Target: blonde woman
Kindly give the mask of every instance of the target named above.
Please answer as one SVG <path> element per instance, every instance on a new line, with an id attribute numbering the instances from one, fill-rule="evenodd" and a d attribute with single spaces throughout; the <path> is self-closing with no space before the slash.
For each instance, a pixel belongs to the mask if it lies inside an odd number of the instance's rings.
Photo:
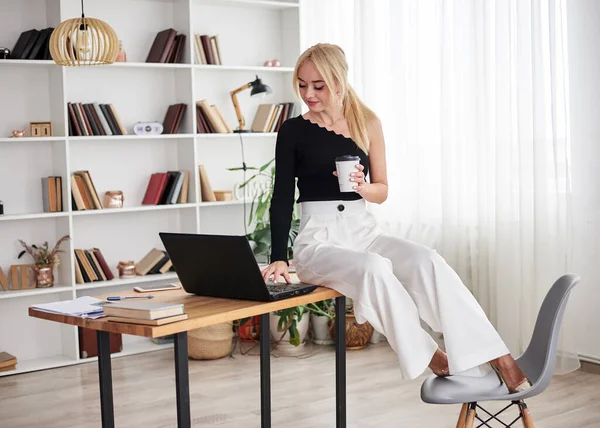
<path id="1" fill-rule="evenodd" d="M 276 168 L 274 190 L 270 211 L 272 241 L 271 264 L 262 270 L 266 282 L 271 276 L 276 283 L 282 277 L 289 283 L 287 249 L 297 176 L 302 217 L 299 233 L 294 243 L 294 256 L 297 274 L 301 281 L 331 288 L 353 299 L 356 319 L 359 323 L 370 322 L 376 330 L 384 334 L 399 359 L 403 379 L 415 379 L 428 367 L 437 375 L 444 376 L 474 370 L 490 361 L 512 393 L 531 386 L 479 305 L 457 275 L 435 251 L 424 246 L 384 234 L 366 208 L 366 202 L 382 204 L 388 196 L 384 140 L 381 123 L 375 113 L 361 102 L 347 80 L 348 67 L 343 50 L 335 45 L 317 44 L 304 52 L 298 59 L 293 76 L 293 84 L 297 94 L 308 105 L 308 113 L 286 120 L 280 128 L 276 144 Z M 360 160 L 350 178 L 355 184 L 353 192 L 341 192 L 336 171 L 335 158 L 346 155 L 357 156 Z M 435 331 L 444 334 L 447 355 L 420 325 L 420 318 Z"/>

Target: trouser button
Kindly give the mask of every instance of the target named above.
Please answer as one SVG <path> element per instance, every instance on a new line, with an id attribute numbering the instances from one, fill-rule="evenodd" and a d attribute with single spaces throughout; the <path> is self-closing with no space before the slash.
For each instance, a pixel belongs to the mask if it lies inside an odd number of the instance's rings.
<path id="1" fill-rule="evenodd" d="M 338 211 L 344 211 L 345 207 L 343 204 L 339 204 L 337 207 Z"/>

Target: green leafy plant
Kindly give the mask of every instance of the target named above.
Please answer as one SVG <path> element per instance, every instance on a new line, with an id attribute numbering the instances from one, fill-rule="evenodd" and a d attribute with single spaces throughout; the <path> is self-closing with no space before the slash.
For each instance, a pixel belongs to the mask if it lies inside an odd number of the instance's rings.
<path id="1" fill-rule="evenodd" d="M 328 299 L 321 301 L 317 302 L 313 302 L 306 305 L 309 311 L 315 315 L 320 316 L 324 316 L 330 319 L 335 318 L 335 303 L 334 299 Z"/>
<path id="2" fill-rule="evenodd" d="M 59 239 L 54 248 L 50 250 L 47 240 L 39 247 L 34 244 L 30 246 L 20 239 L 19 241 L 25 249 L 19 253 L 18 258 L 21 258 L 26 253 L 30 255 L 34 260 L 34 264 L 43 266 L 47 265 L 55 268 L 59 266 L 60 260 L 57 254 L 65 251 L 59 249 L 62 243 L 70 238 L 67 234 Z"/>
<path id="3" fill-rule="evenodd" d="M 297 327 L 299 322 L 301 321 L 304 314 L 308 312 L 308 309 L 306 305 L 300 305 L 273 312 L 280 317 L 279 318 L 277 326 L 279 332 L 283 332 L 288 331 L 290 336 L 289 343 L 295 346 L 300 346 L 300 335 Z"/>
<path id="4" fill-rule="evenodd" d="M 244 189 L 251 183 L 261 178 L 266 180 L 265 186 L 260 190 L 252 201 L 248 221 L 248 225 L 252 225 L 253 221 L 256 223 L 254 230 L 246 236 L 248 239 L 255 243 L 254 254 L 257 256 L 270 257 L 271 241 L 270 219 L 269 210 L 273 194 L 275 178 L 275 159 L 273 158 L 266 163 L 259 167 L 246 167 L 247 170 L 258 171 L 239 186 L 240 189 Z M 287 255 L 288 259 L 293 258 L 293 245 L 299 229 L 300 221 L 297 204 L 294 204 L 291 225 L 288 236 Z M 239 171 L 244 169 L 241 167 L 228 168 L 229 171 Z"/>

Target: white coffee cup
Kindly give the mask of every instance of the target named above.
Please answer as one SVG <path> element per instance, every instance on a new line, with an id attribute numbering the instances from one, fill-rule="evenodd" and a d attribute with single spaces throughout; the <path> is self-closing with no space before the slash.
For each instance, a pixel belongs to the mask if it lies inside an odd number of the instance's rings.
<path id="1" fill-rule="evenodd" d="M 359 170 L 355 167 L 360 161 L 360 156 L 344 155 L 345 156 L 340 156 L 335 159 L 336 166 L 336 170 L 338 175 L 338 180 L 339 184 L 340 192 L 354 192 L 353 186 L 354 188 L 356 186 L 356 182 L 350 181 L 352 177 L 351 178 L 350 174 Z"/>

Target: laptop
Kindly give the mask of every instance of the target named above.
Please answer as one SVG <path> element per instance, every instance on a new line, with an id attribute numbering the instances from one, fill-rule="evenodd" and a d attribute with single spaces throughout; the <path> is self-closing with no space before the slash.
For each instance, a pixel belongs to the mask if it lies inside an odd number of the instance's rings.
<path id="1" fill-rule="evenodd" d="M 174 233 L 160 232 L 159 235 L 171 260 L 182 285 L 186 292 L 198 295 L 216 297 L 261 301 L 275 301 L 309 293 L 317 289 L 316 285 L 265 282 L 248 240 L 245 236 Z"/>

